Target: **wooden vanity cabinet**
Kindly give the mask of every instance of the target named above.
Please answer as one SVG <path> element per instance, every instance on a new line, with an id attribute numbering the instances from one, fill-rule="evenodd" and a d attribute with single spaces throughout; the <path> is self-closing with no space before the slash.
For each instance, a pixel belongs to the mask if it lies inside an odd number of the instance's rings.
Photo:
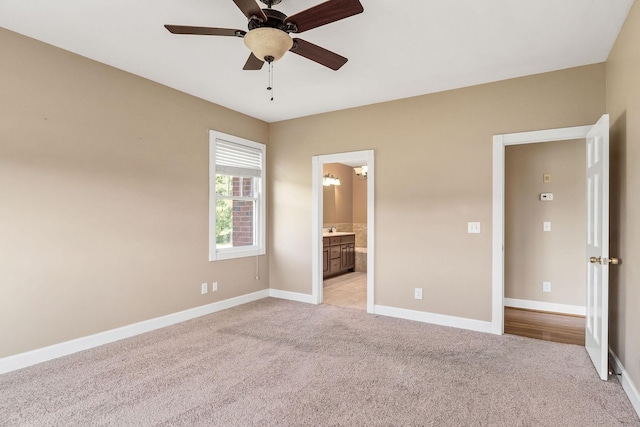
<path id="1" fill-rule="evenodd" d="M 330 239 L 328 238 L 323 238 L 323 276 L 325 276 L 329 274 L 330 260 L 329 255 Z"/>
<path id="2" fill-rule="evenodd" d="M 355 270 L 355 234 L 345 234 L 347 235 L 323 237 L 323 277 L 333 276 Z"/>

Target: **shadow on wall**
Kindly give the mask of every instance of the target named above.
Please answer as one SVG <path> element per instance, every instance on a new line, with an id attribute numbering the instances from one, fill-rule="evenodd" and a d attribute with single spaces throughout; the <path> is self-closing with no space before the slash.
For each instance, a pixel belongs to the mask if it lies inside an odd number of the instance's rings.
<path id="1" fill-rule="evenodd" d="M 621 259 L 623 264 L 625 254 L 621 252 L 623 247 L 621 229 L 628 229 L 622 222 L 622 214 L 626 209 L 622 205 L 622 195 L 625 191 L 627 184 L 626 179 L 627 173 L 625 160 L 627 156 L 627 136 L 626 132 L 627 126 L 626 111 L 611 125 L 610 132 L 610 238 L 610 254 Z M 619 337 L 625 337 L 625 324 L 619 324 L 618 308 L 624 305 L 626 297 L 622 292 L 624 288 L 620 283 L 620 268 L 611 268 L 609 275 L 609 319 L 610 331 L 616 331 L 609 335 L 610 344 L 613 348 L 620 349 Z"/>

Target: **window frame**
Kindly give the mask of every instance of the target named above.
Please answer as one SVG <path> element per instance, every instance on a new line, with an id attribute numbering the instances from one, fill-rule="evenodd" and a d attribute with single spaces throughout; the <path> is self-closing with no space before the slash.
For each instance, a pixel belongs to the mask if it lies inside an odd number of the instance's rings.
<path id="1" fill-rule="evenodd" d="M 209 261 L 223 260 L 262 255 L 266 254 L 266 145 L 261 143 L 238 137 L 213 130 L 209 130 Z M 258 185 L 254 185 L 255 196 L 254 221 L 254 245 L 249 246 L 229 247 L 224 248 L 218 247 L 216 228 L 217 219 L 216 209 L 218 198 L 216 191 L 216 177 L 217 173 L 216 162 L 216 149 L 218 140 L 250 148 L 259 151 L 261 157 L 260 161 L 261 165 L 260 173 Z M 228 197 L 221 197 L 221 199 L 230 199 Z"/>

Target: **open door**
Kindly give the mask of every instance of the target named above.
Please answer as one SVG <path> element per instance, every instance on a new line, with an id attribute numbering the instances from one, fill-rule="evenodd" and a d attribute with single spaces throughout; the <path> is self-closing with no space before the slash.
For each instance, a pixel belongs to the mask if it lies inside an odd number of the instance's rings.
<path id="1" fill-rule="evenodd" d="M 586 349 L 601 379 L 608 380 L 608 305 L 609 285 L 608 281 L 609 263 L 617 264 L 618 260 L 614 258 L 609 258 L 609 115 L 603 115 L 586 136 L 587 152 L 587 288 L 585 340 Z"/>
<path id="2" fill-rule="evenodd" d="M 618 263 L 618 259 L 610 258 L 609 249 L 609 116 L 604 114 L 595 125 L 543 130 L 499 135 L 494 135 L 493 146 L 493 229 L 492 245 L 493 249 L 492 266 L 493 283 L 492 296 L 492 332 L 501 335 L 504 331 L 504 202 L 505 180 L 505 146 L 586 138 L 587 162 L 587 246 L 586 254 L 587 274 L 587 288 L 585 330 L 585 346 L 600 377 L 604 380 L 608 380 L 608 298 L 609 292 L 608 279 L 609 265 Z"/>

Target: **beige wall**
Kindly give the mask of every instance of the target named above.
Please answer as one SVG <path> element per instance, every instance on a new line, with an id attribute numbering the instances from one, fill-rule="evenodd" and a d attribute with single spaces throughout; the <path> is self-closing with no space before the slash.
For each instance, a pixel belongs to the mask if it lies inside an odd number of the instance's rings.
<path id="1" fill-rule="evenodd" d="M 590 66 L 516 79 L 275 123 L 270 129 L 270 246 L 270 287 L 311 294 L 311 158 L 315 155 L 371 149 L 375 150 L 376 213 L 375 236 L 376 253 L 375 276 L 375 303 L 384 305 L 488 321 L 491 317 L 491 217 L 492 195 L 492 138 L 495 134 L 580 125 L 595 123 L 605 109 L 604 63 Z M 467 234 L 467 221 L 481 221 L 482 234 Z M 420 301 L 413 298 L 414 287 L 424 288 L 424 299 Z"/>
<path id="2" fill-rule="evenodd" d="M 611 255 L 621 258 L 621 265 L 611 268 L 610 283 L 610 345 L 618 356 L 628 372 L 636 388 L 640 387 L 640 334 L 637 329 L 640 324 L 640 279 L 640 193 L 638 189 L 640 185 L 640 95 L 640 13 L 640 5 L 637 1 L 632 8 L 606 64 L 607 111 L 610 115 L 611 127 Z"/>
<path id="3" fill-rule="evenodd" d="M 255 281 L 255 258 L 208 262 L 208 129 L 214 129 L 261 142 L 268 142 L 268 124 L 0 28 L 2 63 L 0 70 L 0 205 L 0 358 L 228 298 L 268 288 L 268 263 L 265 256 L 260 259 L 261 280 Z M 219 282 L 219 292 L 200 296 L 200 282 Z"/>
<path id="4" fill-rule="evenodd" d="M 323 175 L 327 173 L 339 178 L 341 182 L 341 186 L 333 186 L 323 187 L 323 221 L 325 227 L 330 227 L 339 224 L 353 224 L 353 170 L 351 167 L 337 163 L 331 163 L 323 165 Z M 341 231 L 353 231 L 351 230 L 338 230 Z"/>
<path id="5" fill-rule="evenodd" d="M 585 284 L 586 208 L 585 166 L 586 162 L 585 139 L 566 141 L 506 146 L 505 154 L 505 297 L 543 302 L 585 306 L 586 292 Z M 538 195 L 551 192 L 554 197 L 553 201 L 541 201 Z M 542 281 L 551 282 L 551 293 L 543 292 Z M 543 221 L 551 221 L 551 231 L 543 231 Z M 545 183 L 542 176 L 546 173 L 551 174 L 551 182 Z"/>
<path id="6" fill-rule="evenodd" d="M 353 179 L 353 223 L 367 224 L 367 181 L 357 177 L 352 169 Z"/>

